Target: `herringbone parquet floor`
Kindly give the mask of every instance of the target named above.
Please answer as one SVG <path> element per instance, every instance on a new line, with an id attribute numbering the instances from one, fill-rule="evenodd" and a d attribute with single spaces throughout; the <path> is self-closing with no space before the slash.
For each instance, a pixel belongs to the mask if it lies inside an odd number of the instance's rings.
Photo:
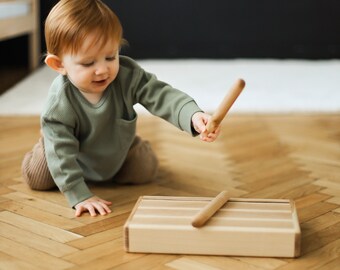
<path id="1" fill-rule="evenodd" d="M 57 190 L 46 192 L 31 191 L 22 182 L 20 166 L 23 155 L 33 146 L 39 135 L 39 119 L 35 117 L 0 117 L 0 269 L 158 269 L 334 269 L 339 269 L 340 259 L 340 115 L 231 115 L 223 123 L 223 131 L 218 141 L 210 144 L 201 142 L 178 130 L 162 120 L 149 116 L 144 116 L 139 119 L 138 132 L 143 138 L 149 140 L 159 157 L 161 168 L 156 183 L 138 186 L 121 186 L 110 184 L 90 187 L 96 194 L 103 198 L 113 201 L 113 213 L 107 216 L 91 218 L 88 214 L 75 219 L 73 210 L 69 209 L 63 197 Z M 293 259 L 211 256 L 199 256 L 143 254 L 130 254 L 125 252 L 123 246 L 122 227 L 139 196 L 144 195 L 201 196 L 214 196 L 222 190 L 228 190 L 232 197 L 263 198 L 286 198 L 295 200 L 302 232 L 301 258 Z"/>

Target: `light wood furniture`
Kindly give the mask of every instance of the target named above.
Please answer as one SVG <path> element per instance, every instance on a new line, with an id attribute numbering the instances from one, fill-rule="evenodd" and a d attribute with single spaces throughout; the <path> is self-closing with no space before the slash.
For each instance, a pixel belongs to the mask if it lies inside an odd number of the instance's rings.
<path id="1" fill-rule="evenodd" d="M 300 237 L 301 233 L 294 202 L 289 200 L 255 199 L 240 199 L 230 198 L 226 204 L 218 210 L 214 216 L 209 219 L 205 226 L 198 228 L 192 227 L 191 219 L 215 198 L 187 197 L 145 196 L 139 199 L 124 227 L 125 248 L 129 252 L 139 252 L 185 254 L 218 255 L 247 256 L 274 257 L 297 257 L 300 253 Z"/>
<path id="2" fill-rule="evenodd" d="M 29 66 L 31 70 L 37 68 L 39 64 L 40 50 L 40 41 L 39 18 L 39 0 L 1 0 L 0 5 L 11 4 L 19 4 L 28 5 L 29 12 L 26 14 L 14 17 L 5 18 L 0 20 L 0 41 L 5 40 L 23 35 L 29 35 Z"/>

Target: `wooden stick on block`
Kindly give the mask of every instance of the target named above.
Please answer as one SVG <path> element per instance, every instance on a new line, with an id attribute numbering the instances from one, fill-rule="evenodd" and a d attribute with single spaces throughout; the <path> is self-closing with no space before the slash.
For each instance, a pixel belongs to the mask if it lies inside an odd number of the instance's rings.
<path id="1" fill-rule="evenodd" d="M 209 120 L 206 128 L 208 133 L 214 132 L 218 127 L 224 118 L 235 101 L 238 97 L 245 86 L 245 81 L 242 79 L 238 79 L 233 85 L 226 96 L 224 98 L 215 112 Z"/>
<path id="2" fill-rule="evenodd" d="M 227 202 L 229 198 L 226 191 L 223 191 L 220 193 L 210 202 L 199 212 L 196 214 L 192 221 L 192 226 L 197 227 L 202 227 L 219 209 Z"/>

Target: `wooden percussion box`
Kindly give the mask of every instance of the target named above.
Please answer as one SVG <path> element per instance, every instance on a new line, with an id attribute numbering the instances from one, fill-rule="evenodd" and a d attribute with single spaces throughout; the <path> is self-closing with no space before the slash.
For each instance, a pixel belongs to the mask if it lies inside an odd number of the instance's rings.
<path id="1" fill-rule="evenodd" d="M 124 226 L 124 232 L 125 248 L 127 252 L 185 254 L 216 255 L 273 257 L 297 257 L 300 253 L 300 228 L 294 202 L 289 200 L 279 199 L 240 199 L 231 198 L 209 219 L 205 225 L 199 228 L 193 227 L 191 223 L 193 217 L 213 199 L 209 197 L 180 197 L 158 196 L 143 196 L 139 199 Z"/>

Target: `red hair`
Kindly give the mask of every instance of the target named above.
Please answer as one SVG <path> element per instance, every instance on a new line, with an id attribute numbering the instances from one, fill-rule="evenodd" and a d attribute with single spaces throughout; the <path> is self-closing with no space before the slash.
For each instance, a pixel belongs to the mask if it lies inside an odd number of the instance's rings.
<path id="1" fill-rule="evenodd" d="M 121 24 L 118 18 L 112 10 L 102 2 L 99 0 L 61 0 L 53 7 L 48 16 L 45 23 L 45 37 L 48 54 L 53 54 L 61 57 L 64 53 L 69 52 L 72 54 L 78 51 L 88 34 L 95 33 L 96 37 L 97 37 L 94 42 L 100 42 L 102 46 L 111 41 L 115 41 L 122 45 L 124 41 L 122 36 L 123 32 Z"/>

